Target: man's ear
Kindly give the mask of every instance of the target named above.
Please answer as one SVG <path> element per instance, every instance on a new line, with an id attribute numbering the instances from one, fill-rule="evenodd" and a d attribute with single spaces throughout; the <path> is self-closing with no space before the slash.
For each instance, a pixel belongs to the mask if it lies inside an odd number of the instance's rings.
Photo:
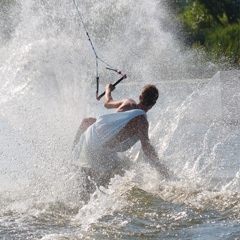
<path id="1" fill-rule="evenodd" d="M 142 95 L 139 96 L 139 101 L 143 100 L 142 99 Z"/>

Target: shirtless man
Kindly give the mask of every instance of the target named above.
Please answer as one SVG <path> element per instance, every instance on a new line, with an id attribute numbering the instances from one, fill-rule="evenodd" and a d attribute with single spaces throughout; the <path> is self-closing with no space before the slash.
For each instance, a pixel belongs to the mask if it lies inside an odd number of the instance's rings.
<path id="1" fill-rule="evenodd" d="M 145 114 L 154 106 L 158 98 L 158 89 L 153 85 L 147 85 L 142 89 L 138 104 L 133 99 L 113 100 L 111 93 L 114 89 L 114 85 L 108 84 L 105 89 L 104 106 L 108 109 L 117 108 L 116 113 L 107 114 L 101 116 L 97 119 L 93 118 L 87 118 L 82 121 L 74 142 L 73 151 L 77 152 L 77 157 L 82 164 L 82 168 L 85 174 L 89 176 L 95 182 L 97 186 L 107 186 L 110 179 L 114 174 L 118 174 L 118 170 L 121 169 L 122 161 L 116 158 L 116 153 L 119 152 L 125 151 L 134 145 L 139 140 L 140 140 L 143 152 L 150 160 L 160 173 L 167 178 L 169 178 L 169 174 L 167 169 L 160 161 L 156 152 L 150 142 L 148 131 L 149 125 Z M 87 188 L 91 188 L 94 189 L 94 186 L 88 187 L 93 184 L 89 182 Z M 81 152 L 86 153 L 85 155 L 81 155 Z M 83 163 L 87 158 L 90 159 Z M 116 124 L 116 118 L 118 122 Z M 115 123 L 115 128 L 113 127 Z"/>
<path id="2" fill-rule="evenodd" d="M 155 150 L 153 146 L 151 145 L 148 132 L 149 125 L 147 120 L 144 115 L 139 115 L 128 122 L 127 124 L 118 134 L 104 145 L 109 147 L 117 145 L 124 141 L 128 138 L 134 135 L 137 135 L 141 143 L 142 149 L 144 153 L 153 163 L 158 170 L 167 178 L 169 177 L 168 171 L 165 166 L 161 163 Z M 157 88 L 153 85 L 147 85 L 143 88 L 140 96 L 139 97 L 139 102 L 137 103 L 132 99 L 117 100 L 113 100 L 111 93 L 115 88 L 110 84 L 106 86 L 105 92 L 106 92 L 104 99 L 104 106 L 108 109 L 117 108 L 116 112 L 122 112 L 131 110 L 136 109 L 140 109 L 146 112 L 152 108 L 155 104 L 158 98 L 159 93 Z"/>

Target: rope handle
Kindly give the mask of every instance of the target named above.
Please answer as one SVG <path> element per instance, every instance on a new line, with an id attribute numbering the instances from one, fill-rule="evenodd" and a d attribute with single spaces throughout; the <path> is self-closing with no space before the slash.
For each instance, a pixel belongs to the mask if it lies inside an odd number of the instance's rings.
<path id="1" fill-rule="evenodd" d="M 106 69 L 114 71 L 121 75 L 122 75 L 121 71 L 113 68 L 107 67 L 106 68 Z"/>
<path id="2" fill-rule="evenodd" d="M 125 73 L 122 77 L 113 84 L 114 87 L 118 84 L 123 80 L 127 78 L 126 74 Z M 98 93 L 96 93 L 96 98 L 98 101 L 105 95 L 105 91 L 100 95 L 98 97 Z M 112 68 L 111 70 L 113 70 Z"/>

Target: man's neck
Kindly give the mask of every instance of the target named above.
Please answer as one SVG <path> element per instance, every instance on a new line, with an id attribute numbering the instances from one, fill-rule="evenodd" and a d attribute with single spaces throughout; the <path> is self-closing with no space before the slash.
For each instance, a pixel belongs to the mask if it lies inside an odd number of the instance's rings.
<path id="1" fill-rule="evenodd" d="M 137 108 L 142 110 L 146 112 L 149 110 L 149 107 L 144 105 L 143 106 L 141 102 L 140 101 L 137 105 Z"/>

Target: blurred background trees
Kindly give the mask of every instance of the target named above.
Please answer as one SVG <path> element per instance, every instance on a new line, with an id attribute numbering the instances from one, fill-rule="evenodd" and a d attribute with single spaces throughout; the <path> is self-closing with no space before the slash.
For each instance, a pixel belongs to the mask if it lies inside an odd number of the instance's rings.
<path id="1" fill-rule="evenodd" d="M 181 31 L 179 36 L 184 43 L 188 46 L 202 50 L 206 53 L 209 60 L 216 62 L 226 61 L 235 67 L 240 68 L 240 0 L 163 0 L 169 5 L 171 10 L 173 10 L 174 16 L 182 26 L 180 28 L 176 27 L 177 31 Z M 14 27 L 18 24 L 17 16 L 19 11 L 18 1 L 14 0 L 0 0 L 0 44 L 5 42 L 10 38 L 14 31 Z M 168 24 L 166 21 L 166 27 L 169 27 Z"/>
<path id="2" fill-rule="evenodd" d="M 183 30 L 183 36 L 184 42 L 194 48 L 201 48 L 205 50 L 209 59 L 216 61 L 221 61 L 223 58 L 239 68 L 240 64 L 240 0 L 169 0 L 168 3 L 182 24 Z"/>

